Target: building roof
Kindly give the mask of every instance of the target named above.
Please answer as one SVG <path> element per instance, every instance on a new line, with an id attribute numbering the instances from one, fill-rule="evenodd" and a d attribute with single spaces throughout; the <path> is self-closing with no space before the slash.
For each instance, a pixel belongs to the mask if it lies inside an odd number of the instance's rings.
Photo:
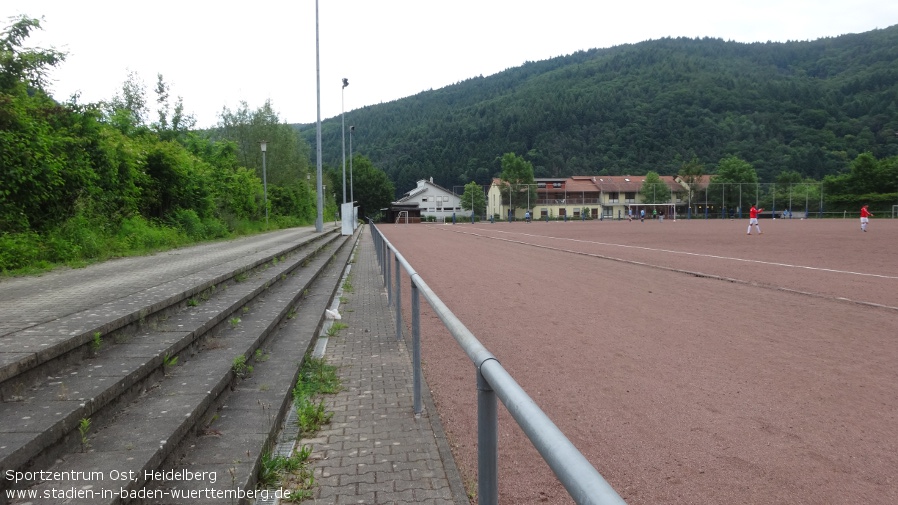
<path id="1" fill-rule="evenodd" d="M 703 175 L 698 177 L 694 183 L 694 189 L 698 190 L 703 189 L 709 186 L 712 175 Z M 675 180 L 679 181 L 681 184 L 685 184 L 682 178 L 678 176 L 674 176 Z"/>
<path id="2" fill-rule="evenodd" d="M 566 178 L 535 178 L 536 183 L 546 183 L 545 188 L 539 188 L 539 192 L 553 192 L 564 191 L 573 193 L 582 192 L 639 192 L 645 181 L 645 175 L 634 176 L 630 175 L 614 176 L 591 176 L 576 175 Z M 678 192 L 684 189 L 681 179 L 677 176 L 659 176 L 661 181 L 672 191 Z M 711 176 L 702 176 L 696 183 L 696 188 L 703 188 L 708 185 Z M 492 185 L 503 185 L 503 180 L 493 177 Z M 552 188 L 548 184 L 562 181 L 562 188 Z"/>
<path id="3" fill-rule="evenodd" d="M 406 193 L 398 200 L 394 203 L 404 202 L 427 191 L 431 187 L 450 195 L 457 196 L 457 194 L 438 185 L 433 182 L 432 176 L 429 180 L 424 179 L 417 181 L 417 187 Z"/>
<path id="4" fill-rule="evenodd" d="M 578 192 L 584 192 L 597 193 L 601 190 L 592 181 L 591 177 L 577 176 L 572 176 L 565 181 L 563 189 L 567 192 L 573 193 Z"/>

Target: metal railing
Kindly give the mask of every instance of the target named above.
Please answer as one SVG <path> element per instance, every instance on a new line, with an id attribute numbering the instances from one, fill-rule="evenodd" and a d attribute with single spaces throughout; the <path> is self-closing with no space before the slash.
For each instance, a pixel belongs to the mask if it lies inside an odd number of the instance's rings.
<path id="1" fill-rule="evenodd" d="M 378 260 L 388 294 L 388 301 L 395 311 L 396 338 L 401 340 L 403 329 L 401 284 L 401 271 L 406 270 L 411 288 L 411 324 L 414 408 L 416 416 L 422 414 L 421 389 L 420 315 L 420 296 L 424 297 L 450 333 L 475 365 L 476 372 L 478 439 L 478 502 L 482 505 L 494 505 L 498 503 L 498 425 L 497 396 L 577 504 L 625 505 L 624 501 L 584 456 L 576 448 L 518 384 L 497 360 L 475 337 L 435 294 L 375 225 L 369 220 Z"/>

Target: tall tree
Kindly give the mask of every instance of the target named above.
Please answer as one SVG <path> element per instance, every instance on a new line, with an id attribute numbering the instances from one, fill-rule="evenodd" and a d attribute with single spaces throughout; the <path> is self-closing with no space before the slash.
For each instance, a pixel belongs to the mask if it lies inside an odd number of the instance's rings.
<path id="1" fill-rule="evenodd" d="M 482 186 L 474 181 L 472 181 L 464 186 L 464 192 L 461 198 L 461 207 L 465 210 L 473 210 L 476 216 L 480 211 L 485 212 L 486 208 L 486 197 Z"/>
<path id="2" fill-rule="evenodd" d="M 67 53 L 61 52 L 54 49 L 24 48 L 23 43 L 34 30 L 41 29 L 40 20 L 23 15 L 9 18 L 14 22 L 0 33 L 0 91 L 8 92 L 17 86 L 22 84 L 45 92 L 48 84 L 47 75 L 50 69 L 60 64 L 66 59 Z"/>
<path id="3" fill-rule="evenodd" d="M 282 122 L 269 99 L 260 107 L 251 111 L 247 102 L 241 102 L 237 110 L 233 111 L 225 107 L 220 114 L 218 127 L 209 133 L 214 138 L 223 138 L 237 143 L 239 160 L 245 166 L 255 170 L 260 179 L 263 177 L 262 155 L 259 142 L 265 140 L 268 144 L 265 158 L 268 184 L 287 185 L 312 178 L 310 162 L 310 146 L 299 135 L 296 129 Z"/>
<path id="4" fill-rule="evenodd" d="M 720 160 L 715 174 L 708 188 L 709 195 L 709 201 L 721 204 L 721 210 L 727 209 L 731 210 L 738 206 L 750 203 L 761 203 L 757 201 L 762 197 L 758 183 L 758 176 L 756 170 L 751 164 L 737 156 L 729 156 Z"/>
<path id="5" fill-rule="evenodd" d="M 393 199 L 395 188 L 383 170 L 378 169 L 368 158 L 362 155 L 356 154 L 352 157 L 353 193 L 360 209 L 359 216 L 377 220 L 382 208 L 388 208 Z M 339 187 L 336 191 L 342 191 Z"/>
<path id="6" fill-rule="evenodd" d="M 502 171 L 499 178 L 505 183 L 500 191 L 503 203 L 509 206 L 514 216 L 517 208 L 535 204 L 538 196 L 534 177 L 534 172 L 532 164 L 514 153 L 510 152 L 504 154 L 501 159 Z"/>
<path id="7" fill-rule="evenodd" d="M 123 133 L 128 134 L 146 128 L 146 118 L 149 112 L 146 95 L 146 86 L 137 73 L 132 71 L 125 80 L 120 91 L 106 105 L 106 113 L 109 122 Z"/>
<path id="8" fill-rule="evenodd" d="M 705 167 L 694 154 L 690 161 L 683 163 L 679 169 L 678 176 L 682 182 L 686 184 L 687 188 L 686 199 L 690 209 L 695 196 L 699 183 L 705 175 Z"/>
<path id="9" fill-rule="evenodd" d="M 646 174 L 646 176 L 640 191 L 643 203 L 651 204 L 671 202 L 672 200 L 670 188 L 662 181 L 658 173 L 651 171 Z"/>

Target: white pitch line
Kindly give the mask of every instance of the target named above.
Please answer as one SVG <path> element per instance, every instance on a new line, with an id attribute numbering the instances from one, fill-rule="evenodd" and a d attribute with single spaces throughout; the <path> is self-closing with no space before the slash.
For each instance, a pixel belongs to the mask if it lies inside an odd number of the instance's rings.
<path id="1" fill-rule="evenodd" d="M 893 276 L 841 270 L 825 268 L 748 259 L 672 250 L 622 244 L 599 242 L 561 237 L 546 236 L 517 232 L 513 232 L 498 230 L 488 230 L 492 232 L 499 233 L 522 235 L 532 237 L 571 241 L 599 245 L 645 250 L 647 251 L 686 255 L 708 258 L 719 259 L 752 263 L 825 272 L 871 277 L 893 280 L 898 280 L 898 276 Z M 488 236 L 459 230 L 457 232 L 493 238 Z M 564 251 L 562 248 L 557 250 Z"/>

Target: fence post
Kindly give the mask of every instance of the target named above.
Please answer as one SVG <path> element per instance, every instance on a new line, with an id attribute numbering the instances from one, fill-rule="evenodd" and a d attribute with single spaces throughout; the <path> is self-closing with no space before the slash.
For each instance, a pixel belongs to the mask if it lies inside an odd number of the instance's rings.
<path id="1" fill-rule="evenodd" d="M 420 324 L 420 311 L 419 290 L 412 277 L 411 289 L 412 345 L 413 375 L 414 409 L 416 417 L 420 417 L 423 411 L 421 398 L 422 388 L 421 365 Z"/>
<path id="2" fill-rule="evenodd" d="M 477 383 L 478 449 L 478 505 L 498 505 L 498 434 L 497 397 L 478 367 L 477 372 Z"/>
<path id="3" fill-rule="evenodd" d="M 394 254 L 395 270 L 395 294 L 394 298 L 395 302 L 394 306 L 396 314 L 395 318 L 396 324 L 396 336 L 397 340 L 402 340 L 402 320 L 401 297 L 401 266 L 398 254 Z"/>

